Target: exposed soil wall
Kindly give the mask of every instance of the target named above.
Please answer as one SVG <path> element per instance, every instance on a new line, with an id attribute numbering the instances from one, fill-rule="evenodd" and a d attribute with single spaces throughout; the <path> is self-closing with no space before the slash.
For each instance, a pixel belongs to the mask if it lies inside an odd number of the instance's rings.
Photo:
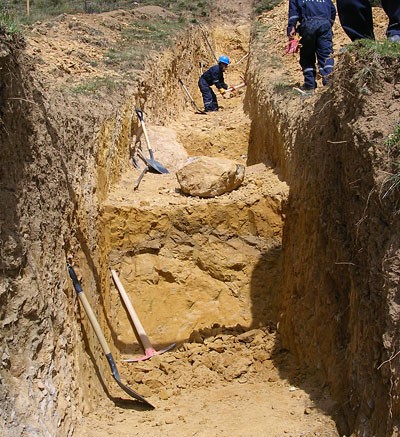
<path id="1" fill-rule="evenodd" d="M 109 257 L 108 265 L 119 272 L 122 281 L 135 306 L 150 337 L 159 344 L 185 341 L 194 330 L 211 326 L 215 323 L 227 326 L 241 325 L 249 328 L 263 326 L 269 320 L 277 321 L 274 288 L 280 274 L 282 215 L 281 203 L 286 197 L 286 183 L 277 184 L 273 172 L 266 172 L 262 165 L 254 169 L 249 168 L 245 183 L 241 190 L 216 199 L 201 199 L 185 198 L 168 188 L 177 184 L 175 176 L 162 182 L 163 192 L 125 202 L 120 199 L 129 199 L 131 187 L 109 197 L 103 206 L 104 254 Z M 127 345 L 132 342 L 132 330 L 113 283 L 111 283 L 107 307 L 114 323 L 120 352 L 125 353 L 133 351 Z M 254 187 L 273 182 L 275 187 L 268 192 L 255 194 Z"/>
<path id="2" fill-rule="evenodd" d="M 398 77 L 379 73 L 377 81 L 360 86 L 356 73 L 360 70 L 359 61 L 349 55 L 342 56 L 331 89 L 306 101 L 293 98 L 293 94 L 277 93 L 264 72 L 262 54 L 253 53 L 249 67 L 247 109 L 253 120 L 248 163 L 271 162 L 290 185 L 283 239 L 283 257 L 280 251 L 284 189 L 255 198 L 231 198 L 232 203 L 216 202 L 211 212 L 197 199 L 177 207 L 171 194 L 163 211 L 155 213 L 146 202 L 133 206 L 106 202 L 100 216 L 100 207 L 111 187 L 128 166 L 132 139 L 138 127 L 133 107 L 140 106 L 152 122 L 168 124 L 184 107 L 184 95 L 176 92 L 177 75 L 183 76 L 192 88 L 199 73 L 193 70 L 205 45 L 198 29 L 193 29 L 170 50 L 152 60 L 152 65 L 125 89 L 95 97 L 75 96 L 52 86 L 53 74 L 46 74 L 37 57 L 25 54 L 22 42 L 1 38 L 0 73 L 1 208 L 0 330 L 1 382 L 0 391 L 2 435 L 72 435 L 77 419 L 90 408 L 98 393 L 109 393 L 110 373 L 99 346 L 76 300 L 64 265 L 68 255 L 72 255 L 85 291 L 115 352 L 131 352 L 125 333 L 129 324 L 124 315 L 112 308 L 117 299 L 109 274 L 110 264 L 120 269 L 126 282 L 136 289 L 138 284 L 153 294 L 142 302 L 145 312 L 160 297 L 153 286 L 162 282 L 171 301 L 178 292 L 181 296 L 178 314 L 191 316 L 177 331 L 158 331 L 154 318 L 145 321 L 157 342 L 165 343 L 186 337 L 193 329 L 202 328 L 218 317 L 220 323 L 233 324 L 236 320 L 253 327 L 280 312 L 279 329 L 283 345 L 301 359 L 311 372 L 323 377 L 347 420 L 339 423 L 342 432 L 365 436 L 397 434 L 399 411 L 398 301 L 399 253 L 398 192 L 385 196 L 384 171 L 391 171 L 383 143 L 398 121 L 399 101 Z M 203 289 L 197 307 L 192 295 L 200 281 Z M 232 234 L 221 231 L 219 224 L 228 221 Z M 165 302 L 161 320 L 167 321 L 170 311 Z M 68 33 L 71 29 L 63 16 L 59 24 Z M 398 71 L 398 65 L 386 65 L 387 71 Z M 265 300 L 265 291 L 271 291 L 271 300 Z M 280 291 L 272 296 L 274 285 Z M 114 318 L 121 320 L 115 329 Z"/>
<path id="3" fill-rule="evenodd" d="M 347 423 L 338 423 L 342 433 L 354 433 L 358 435 L 398 435 L 397 382 L 399 367 L 397 357 L 398 317 L 396 313 L 399 288 L 398 193 L 384 198 L 386 171 L 392 171 L 386 162 L 387 150 L 384 142 L 399 120 L 398 75 L 383 73 L 398 71 L 389 59 L 372 81 L 360 83 L 358 73 L 365 61 L 346 55 L 341 57 L 331 88 L 324 93 L 309 99 L 296 98 L 289 92 L 276 94 L 257 67 L 257 58 L 249 66 L 253 78 L 247 104 L 252 120 L 251 160 L 269 161 L 279 166 L 290 187 L 290 195 L 285 214 L 281 312 L 279 328 L 283 344 L 297 355 L 311 371 L 323 374 L 347 419 Z M 261 129 L 265 119 L 268 123 Z"/>
<path id="4" fill-rule="evenodd" d="M 98 344 L 80 311 L 65 269 L 66 256 L 71 255 L 82 267 L 79 273 L 83 278 L 84 289 L 102 324 L 107 325 L 98 291 L 104 281 L 98 243 L 101 239 L 97 221 L 99 205 L 110 185 L 129 163 L 132 136 L 137 128 L 135 104 L 143 106 L 156 120 L 167 119 L 184 106 L 184 97 L 170 92 L 169 111 L 160 105 L 160 93 L 171 90 L 174 73 L 189 71 L 197 52 L 190 47 L 196 37 L 196 33 L 177 45 L 176 57 L 169 51 L 140 80 L 109 98 L 98 99 L 74 95 L 52 88 L 51 76 L 42 75 L 38 60 L 27 56 L 23 49 L 24 43 L 1 38 L 1 140 L 2 148 L 1 171 L 1 332 L 0 336 L 2 364 L 1 375 L 2 435 L 69 435 L 82 411 L 89 407 L 97 392 L 107 389 L 99 383 L 109 377 L 109 369 L 96 365 L 102 355 L 100 348 L 88 346 Z M 149 87 L 149 80 L 157 85 L 156 89 Z"/>

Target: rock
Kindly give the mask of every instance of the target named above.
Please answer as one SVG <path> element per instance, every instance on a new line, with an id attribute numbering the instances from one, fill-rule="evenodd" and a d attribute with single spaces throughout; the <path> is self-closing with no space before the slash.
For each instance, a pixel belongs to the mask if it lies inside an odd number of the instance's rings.
<path id="1" fill-rule="evenodd" d="M 148 134 L 151 146 L 154 153 L 154 159 L 159 162 L 172 173 L 178 170 L 184 166 L 188 158 L 188 155 L 182 144 L 178 143 L 176 131 L 172 129 L 162 126 L 157 126 L 153 125 L 148 128 Z M 144 155 L 148 157 L 147 146 L 143 138 L 144 144 L 143 145 Z"/>
<path id="2" fill-rule="evenodd" d="M 265 351 L 261 350 L 254 352 L 254 359 L 261 362 L 268 360 L 270 358 L 270 354 Z"/>
<path id="3" fill-rule="evenodd" d="M 140 388 L 140 394 L 145 397 L 148 397 L 152 395 L 152 392 L 150 388 L 146 385 L 141 385 Z"/>
<path id="4" fill-rule="evenodd" d="M 261 331 L 257 329 L 253 329 L 253 330 L 248 331 L 241 334 L 237 337 L 239 341 L 246 343 L 250 343 L 255 339 L 256 335 L 260 333 Z"/>
<path id="5" fill-rule="evenodd" d="M 171 390 L 161 389 L 159 393 L 159 395 L 160 399 L 165 400 L 169 399 L 172 395 L 172 391 Z"/>
<path id="6" fill-rule="evenodd" d="M 189 163 L 179 170 L 176 175 L 181 188 L 182 192 L 189 195 L 207 198 L 218 196 L 231 191 L 239 187 L 244 180 L 245 168 L 242 164 L 238 164 L 230 160 L 221 158 L 201 157 L 191 158 Z"/>
<path id="7" fill-rule="evenodd" d="M 203 339 L 199 332 L 196 330 L 195 330 L 190 334 L 189 341 L 191 343 L 197 343 L 201 344 L 203 343 Z"/>

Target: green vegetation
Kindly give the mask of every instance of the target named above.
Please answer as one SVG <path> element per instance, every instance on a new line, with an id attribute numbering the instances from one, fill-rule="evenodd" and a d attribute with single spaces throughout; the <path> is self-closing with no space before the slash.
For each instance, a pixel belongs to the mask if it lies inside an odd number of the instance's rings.
<path id="1" fill-rule="evenodd" d="M 20 32 L 19 26 L 18 25 L 14 19 L 6 12 L 0 10 L 0 34 L 4 32 L 5 32 L 12 35 Z"/>
<path id="2" fill-rule="evenodd" d="M 108 91 L 117 88 L 118 84 L 111 78 L 107 77 L 96 77 L 89 80 L 74 87 L 70 91 L 74 94 L 78 94 L 93 95 L 98 94 L 102 90 Z"/>
<path id="3" fill-rule="evenodd" d="M 358 89 L 364 94 L 369 94 L 373 91 L 377 90 L 383 83 L 383 81 L 393 81 L 399 76 L 400 68 L 400 45 L 386 40 L 382 41 L 368 40 L 359 40 L 346 47 L 349 54 L 354 55 L 357 71 L 354 77 Z"/>
<path id="4" fill-rule="evenodd" d="M 91 13 L 92 14 L 110 11 L 120 9 L 125 9 L 129 10 L 140 6 L 153 5 L 162 7 L 174 13 L 190 22 L 195 22 L 199 19 L 204 20 L 209 16 L 210 6 L 210 0 L 142 0 L 138 2 L 130 0 L 30 0 L 30 13 L 27 17 L 26 1 L 8 0 L 3 0 L 0 11 L 4 10 L 18 22 L 25 24 L 29 24 L 38 21 L 42 21 L 61 14 Z"/>
<path id="5" fill-rule="evenodd" d="M 263 12 L 271 10 L 276 6 L 280 4 L 284 0 L 255 0 L 254 5 L 256 14 L 260 14 Z"/>
<path id="6" fill-rule="evenodd" d="M 400 57 L 400 45 L 397 43 L 390 42 L 386 40 L 380 41 L 366 39 L 358 40 L 348 46 L 348 52 L 357 52 L 358 55 L 368 59 L 381 58 L 388 58 L 395 59 Z"/>
<path id="7" fill-rule="evenodd" d="M 133 69 L 144 69 L 144 61 L 148 55 L 150 50 L 158 50 L 171 44 L 175 35 L 183 28 L 185 24 L 183 20 L 168 20 L 160 18 L 154 18 L 151 22 L 143 20 L 132 22 L 129 28 L 123 30 L 121 40 L 106 53 L 106 62 L 110 65 L 118 65 L 119 69 L 127 71 Z"/>
<path id="8" fill-rule="evenodd" d="M 274 93 L 279 94 L 284 94 L 288 92 L 293 92 L 293 88 L 290 84 L 282 82 L 275 82 L 273 85 L 273 89 Z"/>

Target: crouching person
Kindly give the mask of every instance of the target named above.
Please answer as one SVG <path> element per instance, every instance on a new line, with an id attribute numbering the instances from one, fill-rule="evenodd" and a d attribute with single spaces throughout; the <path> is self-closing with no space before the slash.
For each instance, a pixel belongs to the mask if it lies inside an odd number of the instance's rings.
<path id="1" fill-rule="evenodd" d="M 198 85 L 202 94 L 204 106 L 204 110 L 207 112 L 212 111 L 218 111 L 218 103 L 216 95 L 212 89 L 211 86 L 215 85 L 221 94 L 224 94 L 226 89 L 228 89 L 228 85 L 225 83 L 223 74 L 226 70 L 230 62 L 229 57 L 224 55 L 221 55 L 218 60 L 218 64 L 213 66 L 203 73 L 198 82 Z"/>

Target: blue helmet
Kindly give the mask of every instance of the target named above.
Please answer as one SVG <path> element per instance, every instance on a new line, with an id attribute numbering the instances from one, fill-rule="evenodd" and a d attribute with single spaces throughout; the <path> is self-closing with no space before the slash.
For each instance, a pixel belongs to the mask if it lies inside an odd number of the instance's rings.
<path id="1" fill-rule="evenodd" d="M 231 64 L 230 63 L 230 60 L 228 56 L 224 55 L 221 55 L 218 60 L 219 63 L 223 63 L 227 65 Z"/>

